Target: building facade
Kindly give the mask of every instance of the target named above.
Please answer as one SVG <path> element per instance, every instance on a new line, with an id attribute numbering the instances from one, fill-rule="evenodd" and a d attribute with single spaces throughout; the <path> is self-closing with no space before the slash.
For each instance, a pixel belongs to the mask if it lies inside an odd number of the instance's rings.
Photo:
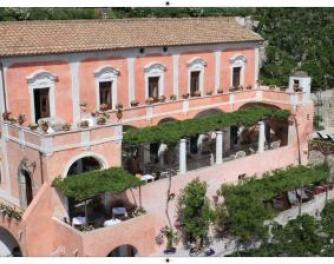
<path id="1" fill-rule="evenodd" d="M 130 20 L 5 22 L 0 24 L 0 71 L 1 133 L 0 166 L 1 175 L 0 196 L 3 201 L 25 211 L 21 221 L 15 221 L 6 216 L 0 217 L 2 242 L 10 255 L 16 248 L 25 256 L 86 256 L 129 255 L 150 256 L 162 250 L 164 246 L 156 244 L 155 237 L 166 223 L 165 204 L 169 181 L 163 174 L 166 161 L 163 145 L 145 144 L 135 148 L 135 158 L 129 154 L 129 147 L 122 144 L 123 133 L 130 127 L 142 127 L 158 125 L 163 122 L 198 118 L 221 112 L 230 112 L 257 105 L 291 110 L 296 122 L 261 122 L 252 128 L 236 127 L 224 128 L 219 132 L 182 139 L 175 152 L 175 175 L 172 179 L 171 191 L 177 195 L 182 188 L 193 179 L 197 177 L 209 183 L 208 197 L 212 198 L 221 184 L 228 182 L 235 182 L 243 176 L 260 175 L 267 171 L 307 161 L 307 140 L 313 129 L 313 105 L 309 97 L 310 79 L 306 76 L 298 76 L 304 86 L 297 90 L 263 86 L 258 82 L 260 61 L 259 52 L 263 42 L 261 37 L 238 24 L 234 18 L 201 18 L 197 19 L 136 19 Z M 103 169 L 122 166 L 134 174 L 155 176 L 155 180 L 148 182 L 138 190 L 134 189 L 122 194 L 108 194 L 103 197 L 103 203 L 108 208 L 112 207 L 114 201 L 126 200 L 128 204 L 140 205 L 146 210 L 146 214 L 126 220 L 118 224 L 83 232 L 71 225 L 74 216 L 72 203 L 51 185 L 56 177 L 65 177 L 93 169 Z M 171 218 L 176 221 L 175 200 L 170 204 Z"/>

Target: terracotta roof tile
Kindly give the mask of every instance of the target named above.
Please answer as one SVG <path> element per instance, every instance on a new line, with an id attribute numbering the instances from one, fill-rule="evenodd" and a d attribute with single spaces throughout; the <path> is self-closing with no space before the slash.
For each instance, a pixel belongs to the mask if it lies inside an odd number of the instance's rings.
<path id="1" fill-rule="evenodd" d="M 220 43 L 250 41 L 262 41 L 263 39 L 257 34 L 239 25 L 234 18 L 218 17 L 213 18 L 170 18 L 128 19 L 94 20 L 79 20 L 45 21 L 3 22 L 0 23 L 0 56 L 13 56 L 38 54 L 59 53 L 106 50 L 125 48 L 157 46 L 172 46 L 179 45 Z"/>

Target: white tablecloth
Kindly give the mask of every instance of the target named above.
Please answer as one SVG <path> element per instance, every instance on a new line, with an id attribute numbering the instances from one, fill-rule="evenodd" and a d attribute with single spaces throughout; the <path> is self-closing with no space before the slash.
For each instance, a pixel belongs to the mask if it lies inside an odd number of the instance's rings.
<path id="1" fill-rule="evenodd" d="M 72 221 L 72 225 L 85 225 L 86 223 L 86 218 L 84 217 L 79 216 L 77 217 L 73 217 Z"/>
<path id="2" fill-rule="evenodd" d="M 106 220 L 104 223 L 105 228 L 107 226 L 109 226 L 114 225 L 123 222 L 121 220 L 116 218 L 117 219 L 114 219 Z"/>
<path id="3" fill-rule="evenodd" d="M 146 181 L 144 182 L 153 181 L 155 177 L 154 176 L 149 174 L 144 174 L 146 175 L 141 176 L 141 180 Z"/>

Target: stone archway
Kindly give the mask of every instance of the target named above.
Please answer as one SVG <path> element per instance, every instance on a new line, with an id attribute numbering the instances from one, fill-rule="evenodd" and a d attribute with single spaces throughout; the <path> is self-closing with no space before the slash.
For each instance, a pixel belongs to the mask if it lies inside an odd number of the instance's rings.
<path id="1" fill-rule="evenodd" d="M 4 228 L 0 227 L 0 257 L 22 257 L 23 255 L 19 244 L 12 234 Z"/>
<path id="2" fill-rule="evenodd" d="M 25 159 L 21 161 L 21 162 L 18 169 L 18 178 L 19 194 L 20 204 L 22 208 L 24 208 L 28 207 L 31 202 L 32 202 L 34 194 L 34 184 L 32 174 L 34 173 L 32 172 L 27 164 L 27 160 Z"/>
<path id="3" fill-rule="evenodd" d="M 126 245 L 122 245 L 112 250 L 107 256 L 108 257 L 134 257 L 138 256 L 138 250 L 133 246 L 128 244 Z"/>

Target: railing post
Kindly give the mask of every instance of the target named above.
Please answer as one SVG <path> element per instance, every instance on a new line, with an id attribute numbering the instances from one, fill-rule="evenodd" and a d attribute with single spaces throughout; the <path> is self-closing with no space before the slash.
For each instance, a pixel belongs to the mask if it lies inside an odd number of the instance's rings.
<path id="1" fill-rule="evenodd" d="M 263 121 L 259 121 L 259 130 L 258 147 L 258 152 L 261 153 L 264 151 L 265 139 L 265 122 Z"/>
<path id="2" fill-rule="evenodd" d="M 216 164 L 221 164 L 223 161 L 223 132 L 221 131 L 217 131 L 216 134 Z"/>
<path id="3" fill-rule="evenodd" d="M 179 145 L 180 143 L 179 152 L 179 168 L 180 174 L 182 174 L 186 173 L 187 169 L 186 158 L 186 141 L 187 143 L 186 139 L 181 139 Z"/>

